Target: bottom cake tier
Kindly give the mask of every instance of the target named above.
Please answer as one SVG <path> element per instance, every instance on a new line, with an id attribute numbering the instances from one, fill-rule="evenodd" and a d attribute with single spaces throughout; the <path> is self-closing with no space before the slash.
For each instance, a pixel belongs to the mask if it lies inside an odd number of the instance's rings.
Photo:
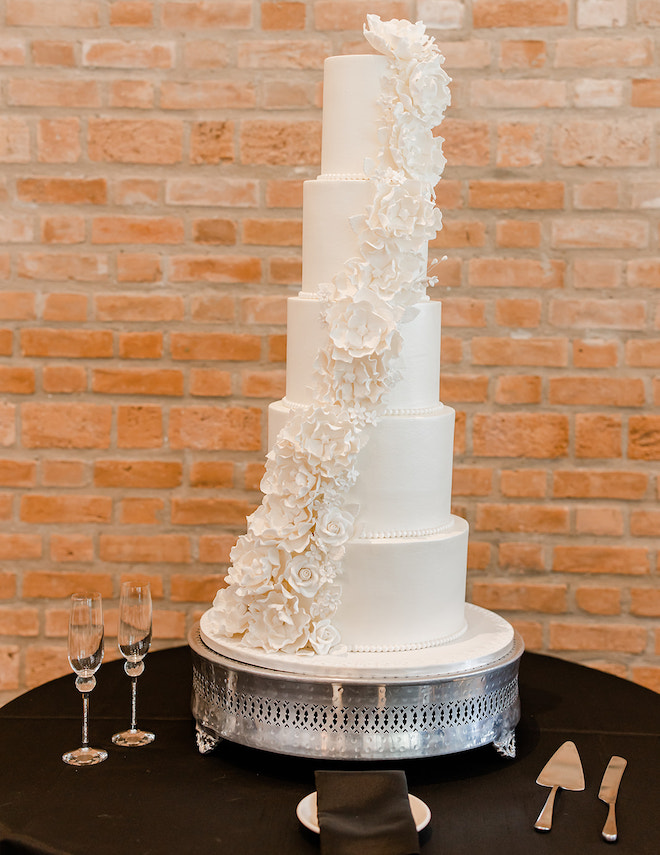
<path id="1" fill-rule="evenodd" d="M 466 632 L 465 605 L 468 523 L 460 517 L 451 516 L 443 531 L 420 536 L 355 538 L 347 543 L 341 573 L 337 580 L 341 590 L 337 612 L 330 618 L 340 634 L 340 647 L 350 653 L 403 653 L 443 645 Z M 258 660 L 260 664 L 278 660 L 270 650 L 260 654 L 257 650 L 217 635 L 214 629 L 213 608 L 201 618 L 202 632 L 207 643 L 219 652 L 244 651 L 248 661 Z M 334 657 L 300 655 L 290 656 L 291 663 L 319 660 L 333 661 Z"/>
<path id="2" fill-rule="evenodd" d="M 421 536 L 356 538 L 347 544 L 340 578 L 341 594 L 338 609 L 333 621 L 339 632 L 342 644 L 351 652 L 363 653 L 408 651 L 440 645 L 458 637 L 466 630 L 465 603 L 468 536 L 468 523 L 460 517 L 452 516 L 444 531 Z"/>

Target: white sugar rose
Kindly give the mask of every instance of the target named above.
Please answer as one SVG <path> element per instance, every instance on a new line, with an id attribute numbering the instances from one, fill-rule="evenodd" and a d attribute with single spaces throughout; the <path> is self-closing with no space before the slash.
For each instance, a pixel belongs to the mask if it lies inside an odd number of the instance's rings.
<path id="1" fill-rule="evenodd" d="M 213 607 L 209 614 L 210 625 L 211 635 L 228 636 L 245 633 L 248 623 L 247 604 L 241 599 L 232 588 L 223 588 L 218 591 L 214 600 Z"/>
<path id="2" fill-rule="evenodd" d="M 376 298 L 388 303 L 393 307 L 394 315 L 398 322 L 400 318 L 400 308 L 410 304 L 410 289 L 415 288 L 417 280 L 423 280 L 423 287 L 426 287 L 427 263 L 426 243 L 420 245 L 420 249 L 412 250 L 409 243 L 405 247 L 407 251 L 402 252 L 400 243 L 394 238 L 386 239 L 374 240 L 373 245 L 364 247 L 364 252 L 371 266 L 371 280 L 370 289 Z"/>
<path id="3" fill-rule="evenodd" d="M 386 240 L 408 238 L 414 244 L 426 243 L 435 233 L 440 226 L 439 209 L 435 206 L 427 187 L 420 182 L 410 180 L 400 184 L 379 183 L 375 197 L 366 220 L 367 227 L 382 240 Z M 397 244 L 397 250 L 405 252 L 406 246 Z"/>
<path id="4" fill-rule="evenodd" d="M 249 628 L 244 638 L 246 645 L 272 651 L 284 651 L 294 653 L 304 647 L 308 643 L 310 617 L 300 607 L 298 596 L 283 590 L 273 590 L 266 596 L 251 604 L 249 612 Z"/>
<path id="5" fill-rule="evenodd" d="M 446 161 L 442 152 L 442 145 L 443 139 L 440 137 L 434 138 L 420 121 L 409 115 L 401 115 L 400 120 L 395 123 L 392 128 L 389 141 L 390 154 L 397 165 L 409 178 L 418 179 L 432 186 L 436 185 L 444 169 Z"/>
<path id="6" fill-rule="evenodd" d="M 386 388 L 383 378 L 383 372 L 378 370 L 382 364 L 382 354 L 364 357 L 355 361 L 337 377 L 337 383 L 340 400 L 349 403 L 353 401 L 376 405 L 380 403 Z"/>
<path id="7" fill-rule="evenodd" d="M 321 586 L 326 580 L 321 555 L 315 550 L 309 550 L 304 553 L 292 557 L 285 568 L 284 581 L 297 593 L 307 598 L 313 597 L 317 593 Z"/>
<path id="8" fill-rule="evenodd" d="M 342 557 L 344 544 L 349 540 L 353 533 L 355 519 L 353 514 L 345 507 L 324 507 L 318 515 L 315 531 L 315 539 L 328 554 L 337 561 Z"/>
<path id="9" fill-rule="evenodd" d="M 333 476 L 342 469 L 346 467 L 359 450 L 360 446 L 359 438 L 354 427 L 347 419 L 342 422 L 334 420 L 330 414 L 319 409 L 314 412 L 302 425 L 300 435 L 301 447 L 310 458 L 318 469 L 322 476 Z"/>
<path id="10" fill-rule="evenodd" d="M 393 313 L 389 306 L 382 301 L 377 305 L 366 299 L 360 299 L 350 303 L 344 301 L 331 305 L 326 316 L 329 327 L 330 338 L 335 347 L 333 354 L 334 358 L 346 361 L 376 353 L 382 353 L 389 348 L 392 334 L 396 328 L 396 321 Z"/>
<path id="11" fill-rule="evenodd" d="M 412 108 L 419 117 L 431 128 L 435 127 L 440 124 L 451 99 L 449 84 L 451 80 L 442 67 L 442 56 L 436 55 L 429 61 L 418 63 L 408 78 L 408 88 L 407 93 L 410 99 Z"/>
<path id="12" fill-rule="evenodd" d="M 387 56 L 391 56 L 401 60 L 406 60 L 424 50 L 430 41 L 429 37 L 425 35 L 425 27 L 422 22 L 412 23 L 406 20 L 400 20 L 394 19 L 383 22 L 378 15 L 369 14 L 364 29 L 365 38 L 377 51 Z"/>
<path id="13" fill-rule="evenodd" d="M 346 298 L 353 298 L 369 281 L 369 266 L 360 258 L 348 260 L 341 271 L 335 275 L 333 281 L 336 291 L 335 300 Z M 358 233 L 363 226 L 364 214 L 361 214 L 353 224 Z M 362 219 L 362 223 L 358 222 Z"/>
<path id="14" fill-rule="evenodd" d="M 383 355 L 377 354 L 346 362 L 335 362 L 327 351 L 323 350 L 318 354 L 316 365 L 317 375 L 319 382 L 319 400 L 332 405 L 338 404 L 347 408 L 370 409 L 378 405 L 387 386 Z M 354 422 L 353 414 L 349 421 Z"/>
<path id="15" fill-rule="evenodd" d="M 369 269 L 363 259 L 355 257 L 347 260 L 342 268 L 329 283 L 321 283 L 318 287 L 318 293 L 321 300 L 331 303 L 346 298 L 351 298 L 363 287 L 368 283 L 368 277 Z M 364 213 L 351 219 L 351 224 L 358 235 L 364 229 Z"/>
<path id="16" fill-rule="evenodd" d="M 425 289 L 427 282 L 427 257 L 425 252 L 391 253 L 387 245 L 378 251 L 374 251 L 371 257 L 374 277 L 372 285 L 375 293 L 384 300 L 395 300 L 400 307 L 411 304 L 410 291 L 418 291 L 417 284 L 420 283 L 421 289 Z"/>
<path id="17" fill-rule="evenodd" d="M 340 642 L 340 635 L 337 629 L 331 624 L 330 620 L 326 619 L 314 624 L 309 635 L 309 643 L 316 653 L 322 655 L 326 654 Z"/>
<path id="18" fill-rule="evenodd" d="M 308 505 L 318 493 L 322 486 L 319 472 L 309 465 L 309 461 L 299 450 L 290 443 L 281 443 L 276 452 L 269 452 L 266 468 L 266 472 L 261 483 L 261 490 L 266 494 L 274 494 L 281 498 L 283 503 L 288 506 Z"/>
<path id="19" fill-rule="evenodd" d="M 280 559 L 278 549 L 274 546 L 265 546 L 255 542 L 235 557 L 227 577 L 229 582 L 235 587 L 238 596 L 251 596 L 268 590 L 272 583 L 273 579 L 279 575 L 280 567 Z"/>
<path id="20" fill-rule="evenodd" d="M 305 506 L 299 507 L 291 507 L 286 505 L 276 496 L 267 495 L 258 509 L 248 519 L 249 530 L 251 534 L 257 537 L 264 543 L 278 546 L 290 552 L 299 552 L 304 550 L 309 542 L 313 521 L 309 508 Z"/>

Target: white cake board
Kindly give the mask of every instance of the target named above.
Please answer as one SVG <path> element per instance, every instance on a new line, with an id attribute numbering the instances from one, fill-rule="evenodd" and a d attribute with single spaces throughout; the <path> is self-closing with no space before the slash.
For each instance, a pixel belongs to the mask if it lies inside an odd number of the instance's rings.
<path id="1" fill-rule="evenodd" d="M 257 650 L 227 639 L 214 637 L 209 628 L 210 622 L 209 611 L 200 619 L 200 636 L 205 645 L 226 658 L 265 669 L 310 677 L 325 677 L 356 680 L 389 679 L 393 680 L 446 675 L 478 668 L 504 657 L 513 647 L 514 630 L 508 622 L 494 613 L 471 604 L 465 604 L 465 625 L 462 632 L 446 643 L 418 650 L 369 653 L 348 653 L 316 655 L 273 653 Z"/>
<path id="2" fill-rule="evenodd" d="M 348 654 L 344 656 L 287 656 L 261 653 L 206 637 L 199 623 L 188 636 L 193 658 L 193 687 L 192 706 L 197 728 L 198 750 L 205 754 L 225 739 L 255 748 L 289 755 L 340 760 L 388 760 L 441 755 L 471 749 L 492 743 L 502 756 L 515 756 L 515 727 L 519 720 L 518 666 L 523 650 L 522 639 L 503 618 L 475 606 L 466 607 L 467 628 L 460 638 L 437 647 L 402 653 Z"/>

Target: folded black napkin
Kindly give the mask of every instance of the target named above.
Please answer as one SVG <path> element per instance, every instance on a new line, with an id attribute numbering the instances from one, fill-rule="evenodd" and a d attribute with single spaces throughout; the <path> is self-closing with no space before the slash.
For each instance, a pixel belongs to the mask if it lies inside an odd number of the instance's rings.
<path id="1" fill-rule="evenodd" d="M 353 772 L 333 771 L 316 771 L 317 806 L 322 855 L 419 855 L 419 841 L 409 802 L 405 773 L 401 771 L 357 771 Z"/>

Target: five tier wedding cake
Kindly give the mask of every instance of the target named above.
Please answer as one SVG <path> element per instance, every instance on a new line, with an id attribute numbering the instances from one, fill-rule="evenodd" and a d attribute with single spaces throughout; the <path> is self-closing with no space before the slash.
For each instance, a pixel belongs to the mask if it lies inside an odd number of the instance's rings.
<path id="1" fill-rule="evenodd" d="M 422 24 L 369 17 L 364 36 L 378 54 L 331 57 L 325 61 L 321 176 L 303 185 L 303 290 L 288 300 L 286 397 L 269 408 L 269 445 L 261 506 L 249 517 L 247 531 L 235 545 L 225 583 L 201 621 L 201 637 L 209 647 L 231 658 L 281 670 L 306 672 L 435 673 L 466 658 L 474 661 L 510 647 L 513 632 L 507 622 L 491 617 L 486 634 L 479 630 L 480 610 L 465 603 L 468 524 L 450 512 L 454 411 L 439 401 L 441 305 L 428 299 L 428 242 L 441 226 L 441 215 L 435 204 L 435 188 L 443 170 L 442 137 L 433 135 L 451 100 L 441 52 Z"/>

